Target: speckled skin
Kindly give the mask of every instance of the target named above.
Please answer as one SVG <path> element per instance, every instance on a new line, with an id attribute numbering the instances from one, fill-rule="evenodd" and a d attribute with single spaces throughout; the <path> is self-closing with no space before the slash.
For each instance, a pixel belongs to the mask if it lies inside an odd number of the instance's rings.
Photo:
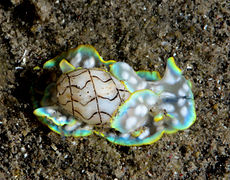
<path id="1" fill-rule="evenodd" d="M 129 97 L 130 93 L 126 90 L 124 85 L 118 80 L 111 75 L 111 74 L 100 69 L 92 68 L 94 69 L 82 69 L 63 74 L 61 76 L 57 82 L 57 97 L 59 105 L 70 114 L 76 118 L 82 120 L 88 124 L 99 125 L 103 124 L 108 123 L 114 112 L 118 107 L 121 104 Z"/>

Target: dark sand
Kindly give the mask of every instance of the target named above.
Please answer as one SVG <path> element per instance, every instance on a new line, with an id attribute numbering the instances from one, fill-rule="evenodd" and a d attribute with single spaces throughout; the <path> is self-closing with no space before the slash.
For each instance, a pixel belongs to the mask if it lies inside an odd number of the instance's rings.
<path id="1" fill-rule="evenodd" d="M 230 120 L 229 116 L 230 92 L 230 3 L 226 0 L 169 1 L 165 0 L 147 1 L 138 2 L 134 1 L 89 1 L 58 0 L 54 1 L 40 0 L 0 0 L 0 138 L 0 179 L 71 179 L 75 178 L 88 179 L 210 179 L 230 179 Z M 34 66 L 41 66 L 47 60 L 70 48 L 76 47 L 81 44 L 90 44 L 94 46 L 105 60 L 112 59 L 129 63 L 136 70 L 157 70 L 163 75 L 167 58 L 174 55 L 176 63 L 183 71 L 186 78 L 192 81 L 197 113 L 197 119 L 194 125 L 187 130 L 169 135 L 164 135 L 161 140 L 151 145 L 136 147 L 124 147 L 115 145 L 95 135 L 84 138 L 67 138 L 63 139 L 38 121 L 32 113 L 33 109 L 31 101 L 30 88 L 45 72 L 41 70 L 33 71 Z"/>

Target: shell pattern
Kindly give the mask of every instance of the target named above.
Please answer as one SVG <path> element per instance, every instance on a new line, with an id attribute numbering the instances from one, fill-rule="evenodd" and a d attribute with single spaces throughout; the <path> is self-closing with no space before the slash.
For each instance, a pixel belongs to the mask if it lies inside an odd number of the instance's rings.
<path id="1" fill-rule="evenodd" d="M 78 137 L 96 134 L 107 139 L 109 141 L 116 144 L 128 146 L 137 146 L 151 144 L 159 140 L 164 133 L 170 134 L 182 130 L 189 128 L 196 120 L 195 104 L 191 87 L 191 82 L 184 77 L 181 71 L 176 65 L 173 57 L 169 58 L 164 76 L 161 78 L 159 73 L 155 71 L 135 71 L 127 63 L 113 61 L 115 60 L 104 61 L 97 51 L 91 45 L 82 45 L 74 49 L 72 49 L 46 62 L 43 67 L 47 69 L 58 66 L 60 67 L 62 74 L 56 83 L 50 84 L 45 91 L 44 96 L 41 102 L 42 107 L 35 109 L 34 113 L 42 123 L 46 125 L 52 130 L 62 135 Z"/>
<path id="2" fill-rule="evenodd" d="M 96 68 L 90 69 L 82 69 L 70 72 L 71 73 L 62 74 L 57 83 L 57 94 L 58 104 L 65 110 L 70 114 L 88 124 L 99 125 L 109 123 L 109 121 L 112 117 L 113 112 L 128 98 L 130 93 L 126 90 L 124 85 L 118 80 L 109 73 Z"/>

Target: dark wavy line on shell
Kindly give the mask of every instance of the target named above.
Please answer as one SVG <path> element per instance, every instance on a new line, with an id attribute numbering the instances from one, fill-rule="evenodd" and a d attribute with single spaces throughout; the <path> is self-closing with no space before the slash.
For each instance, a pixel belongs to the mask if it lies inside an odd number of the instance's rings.
<path id="1" fill-rule="evenodd" d="M 80 74 L 74 75 L 69 75 L 70 78 L 79 76 L 80 75 L 84 73 L 88 72 L 86 68 L 85 71 L 78 73 Z M 76 69 L 74 72 L 78 71 L 80 71 Z M 81 68 L 80 70 L 82 70 Z M 70 71 L 70 73 L 71 73 L 71 72 Z"/>
<path id="2" fill-rule="evenodd" d="M 72 85 L 72 84 L 68 86 L 67 85 L 63 92 L 59 92 L 58 90 L 59 95 L 63 95 L 68 88 L 74 87 L 80 90 L 84 89 L 87 85 L 90 81 L 91 83 L 91 80 L 90 80 L 86 81 L 86 82 L 82 88 L 81 88 L 76 85 Z M 101 82 L 106 83 L 113 80 L 111 77 L 111 75 L 109 79 L 105 80 L 105 81 L 100 78 L 97 76 L 93 76 L 91 77 L 96 78 L 101 81 Z M 77 76 L 86 72 L 88 72 L 86 71 L 88 70 L 84 71 L 79 74 L 75 76 L 69 76 L 70 78 L 74 77 L 78 77 Z M 61 84 L 61 82 L 65 81 L 63 80 L 66 79 L 67 76 L 65 76 L 60 83 L 57 84 L 57 86 Z M 126 90 L 120 89 L 118 90 L 120 91 L 124 91 Z M 114 85 L 116 86 L 115 82 Z"/>
<path id="3" fill-rule="evenodd" d="M 57 88 L 57 92 L 59 96 L 64 94 L 65 93 L 67 89 L 70 89 L 66 87 L 65 88 L 61 93 L 58 89 L 58 86 Z"/>
<path id="4" fill-rule="evenodd" d="M 90 77 L 96 78 L 105 83 L 111 80 L 112 79 L 110 74 L 108 74 L 109 78 L 106 80 L 104 80 L 99 77 L 95 75 L 93 75 Z M 75 75 L 71 75 L 70 78 L 79 76 L 80 75 L 88 71 L 86 69 L 86 71 L 79 73 L 81 74 Z M 106 72 L 105 71 L 105 73 L 106 73 Z"/>
<path id="5" fill-rule="evenodd" d="M 103 82 L 108 82 L 109 80 L 110 79 L 111 79 L 111 75 L 109 74 L 107 75 L 110 77 L 109 79 L 104 81 L 105 80 L 103 80 L 97 76 L 93 75 L 92 77 L 96 78 L 102 81 Z M 88 72 L 87 68 L 86 70 L 76 75 L 69 75 L 70 78 L 79 76 L 80 75 L 86 72 Z M 61 84 L 66 78 L 68 76 L 66 76 L 60 81 L 62 82 L 57 83 L 57 85 Z M 78 71 L 79 70 L 76 70 L 72 72 Z M 99 70 L 94 70 L 97 71 L 101 71 Z M 73 73 L 71 72 L 67 74 Z"/>
<path id="6" fill-rule="evenodd" d="M 76 85 L 70 85 L 66 86 L 66 87 L 63 92 L 59 92 L 58 90 L 59 95 L 63 95 L 68 88 L 73 87 L 78 88 L 76 89 L 82 90 L 86 87 L 89 82 L 91 82 L 91 80 L 90 80 L 86 81 L 86 82 L 82 88 L 81 88 Z M 108 79 L 109 80 L 104 81 L 98 77 L 96 76 L 91 76 L 97 78 L 98 79 L 104 83 L 106 83 L 112 80 L 112 78 Z"/>
<path id="7" fill-rule="evenodd" d="M 61 80 L 60 82 L 57 82 L 57 86 L 61 84 L 67 77 L 66 74 Z M 58 80 L 59 80 L 59 79 L 58 78 Z"/>
<path id="8" fill-rule="evenodd" d="M 59 92 L 58 91 L 59 95 L 63 95 L 65 93 L 66 89 L 74 87 L 75 88 L 80 89 L 78 90 L 83 90 L 87 85 L 90 81 L 91 83 L 91 80 L 89 80 L 84 84 L 83 88 L 82 86 L 81 88 L 76 85 L 70 85 L 66 86 L 66 87 L 63 92 Z M 101 81 L 105 83 L 112 80 L 112 78 L 105 81 Z M 100 78 L 97 79 L 102 80 Z"/>
<path id="9" fill-rule="evenodd" d="M 128 92 L 129 94 L 129 91 L 125 89 L 116 89 L 119 91 Z"/>
<path id="10" fill-rule="evenodd" d="M 89 100 L 89 101 L 84 104 L 79 101 L 75 99 L 73 99 L 73 101 L 82 105 L 82 106 L 86 106 L 87 105 L 94 100 L 95 100 L 96 97 L 93 98 Z M 64 106 L 68 104 L 68 103 L 72 101 L 68 100 L 67 99 L 66 103 L 58 103 Z"/>
<path id="11" fill-rule="evenodd" d="M 71 87 L 69 90 L 70 92 L 71 98 L 71 102 L 73 98 L 72 99 L 73 95 Z M 74 117 L 74 109 L 73 102 L 71 103 L 72 105 L 72 113 Z M 68 79 L 68 83 L 70 84 L 70 78 L 68 74 L 66 74 L 66 75 Z"/>
<path id="12" fill-rule="evenodd" d="M 68 77 L 67 74 L 69 74 L 69 73 L 65 74 L 65 75 L 60 82 L 57 83 L 57 85 L 60 85 Z M 72 77 L 76 77 L 88 71 L 86 70 L 76 75 L 69 76 L 71 79 Z M 75 71 L 72 71 L 72 72 L 75 72 L 76 70 Z M 70 72 L 71 73 L 71 72 Z"/>
<path id="13" fill-rule="evenodd" d="M 87 80 L 89 81 L 86 81 L 85 85 L 81 88 L 76 85 L 70 85 L 66 86 L 63 92 L 58 91 L 59 95 L 63 95 L 67 89 L 74 87 L 80 90 L 84 89 L 87 85 L 90 81 L 91 83 L 91 80 Z"/>
<path id="14" fill-rule="evenodd" d="M 106 83 L 112 80 L 111 76 L 109 79 L 108 79 L 104 81 L 100 78 L 97 76 L 92 76 L 90 77 L 96 78 L 101 81 L 101 82 Z M 77 85 L 70 85 L 73 86 L 77 86 L 75 87 L 81 90 L 85 88 L 84 87 L 87 85 L 85 84 L 82 88 L 78 88 Z M 92 80 L 89 80 L 85 83 L 89 83 L 87 82 Z"/>
<path id="15" fill-rule="evenodd" d="M 98 95 L 99 98 L 105 99 L 111 101 L 115 100 L 118 96 L 120 92 L 118 90 L 116 94 L 113 98 L 109 98 Z M 73 101 L 82 105 L 82 106 L 86 106 L 87 105 L 94 100 L 95 100 L 96 97 L 95 97 L 91 99 L 87 102 L 85 104 L 80 102 L 81 101 L 79 101 L 75 99 L 73 99 Z M 70 102 L 72 101 L 68 100 L 67 99 L 66 103 L 59 103 L 64 106 L 66 105 Z"/>
<path id="16" fill-rule="evenodd" d="M 112 80 L 111 76 L 109 74 L 109 78 L 106 80 L 104 80 L 97 76 L 92 76 L 93 78 L 97 78 L 99 80 L 104 83 L 108 82 Z"/>
<path id="17" fill-rule="evenodd" d="M 93 78 L 97 78 L 99 80 L 104 83 L 106 83 L 112 80 L 111 75 L 109 79 L 105 80 L 105 81 L 100 78 L 97 76 L 92 76 Z M 88 80 L 85 85 L 81 88 L 77 87 L 77 85 L 72 85 L 72 84 L 69 86 L 74 86 L 79 89 L 81 90 L 84 89 L 84 88 L 88 82 L 88 81 L 92 81 L 90 80 Z M 61 83 L 62 81 L 63 83 L 64 78 L 65 80 L 67 76 L 65 76 L 61 82 L 56 85 L 60 85 Z M 70 76 L 70 78 L 74 77 L 76 76 Z M 82 74 L 84 72 L 81 73 L 79 74 Z M 83 71 L 85 72 L 87 71 Z M 67 87 L 69 87 L 68 85 Z"/>
<path id="18" fill-rule="evenodd" d="M 116 94 L 113 98 L 109 98 L 98 95 L 98 97 L 103 98 L 101 99 L 105 99 L 111 101 L 112 101 L 117 98 L 118 94 L 119 96 L 119 92 L 118 90 Z"/>
<path id="19" fill-rule="evenodd" d="M 85 118 L 80 112 L 74 109 L 74 112 L 78 113 L 83 119 L 88 120 L 92 119 L 94 115 L 101 113 L 104 114 L 109 115 L 107 116 L 112 117 L 109 113 L 102 111 L 94 112 L 89 118 Z"/>
<path id="20" fill-rule="evenodd" d="M 61 103 L 59 102 L 60 105 L 65 106 L 69 103 L 73 102 L 71 100 L 67 100 L 66 103 Z"/>

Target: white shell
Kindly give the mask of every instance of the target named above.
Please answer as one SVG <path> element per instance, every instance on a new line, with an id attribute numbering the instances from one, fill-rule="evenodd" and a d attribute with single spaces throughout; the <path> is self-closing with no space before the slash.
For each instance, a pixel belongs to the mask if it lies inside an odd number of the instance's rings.
<path id="1" fill-rule="evenodd" d="M 76 118 L 81 120 L 89 124 L 93 124 L 98 125 L 108 123 L 115 110 L 128 98 L 130 94 L 125 88 L 123 84 L 109 73 L 100 69 L 94 68 L 91 69 L 82 69 L 74 71 L 64 74 L 62 74 L 57 83 L 57 96 L 58 102 L 62 108 L 72 115 Z"/>

